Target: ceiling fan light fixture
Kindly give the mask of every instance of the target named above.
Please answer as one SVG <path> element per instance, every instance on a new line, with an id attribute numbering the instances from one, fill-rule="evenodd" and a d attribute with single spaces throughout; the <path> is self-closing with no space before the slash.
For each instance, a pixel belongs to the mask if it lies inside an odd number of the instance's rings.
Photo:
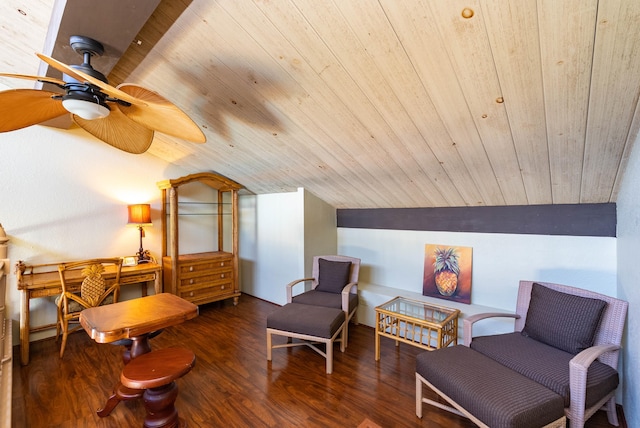
<path id="1" fill-rule="evenodd" d="M 71 113 L 81 117 L 82 118 L 88 120 L 100 119 L 109 116 L 110 111 L 107 107 L 93 102 L 75 99 L 64 99 L 62 102 L 64 108 Z"/>
<path id="2" fill-rule="evenodd" d="M 99 99 L 101 98 L 90 92 L 80 91 L 69 91 L 66 95 L 62 97 L 62 104 L 65 109 L 71 113 L 81 117 L 86 120 L 100 119 L 108 116 L 110 112 L 109 107 L 103 102 Z"/>

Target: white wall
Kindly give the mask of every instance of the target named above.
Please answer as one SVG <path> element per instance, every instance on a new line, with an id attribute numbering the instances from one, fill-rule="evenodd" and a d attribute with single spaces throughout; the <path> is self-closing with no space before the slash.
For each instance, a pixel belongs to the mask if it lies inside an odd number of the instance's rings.
<path id="1" fill-rule="evenodd" d="M 39 126 L 35 126 L 0 135 L 0 221 L 10 239 L 8 253 L 13 265 L 20 259 L 28 263 L 47 263 L 103 256 L 122 256 L 135 254 L 139 246 L 139 234 L 137 228 L 127 226 L 127 203 L 151 203 L 153 227 L 147 227 L 143 246 L 159 257 L 161 250 L 160 210 L 160 191 L 155 184 L 159 180 L 182 176 L 184 172 L 151 155 L 133 155 L 122 152 L 92 138 L 82 130 L 65 131 Z M 55 306 L 52 299 L 34 299 L 32 303 L 32 325 L 55 323 Z M 20 298 L 14 275 L 8 277 L 10 293 L 8 312 L 14 327 L 14 345 L 18 340 Z M 123 298 L 139 295 L 139 287 L 124 287 Z M 55 330 L 32 335 L 32 340 L 54 334 Z"/>
<path id="2" fill-rule="evenodd" d="M 319 255 L 336 254 L 337 244 L 337 226 L 336 209 L 308 191 L 304 192 L 304 258 L 305 266 L 304 277 L 312 277 L 312 272 L 313 256 Z"/>
<path id="3" fill-rule="evenodd" d="M 285 285 L 292 280 L 304 276 L 304 241 L 300 238 L 304 236 L 303 199 L 304 192 L 301 188 L 298 192 L 250 196 L 240 196 L 239 201 L 240 210 L 239 219 L 239 241 L 241 291 L 262 299 L 283 305 L 286 300 Z"/>
<path id="4" fill-rule="evenodd" d="M 297 192 L 251 196 L 243 196 L 239 198 L 240 213 L 239 217 L 240 247 L 240 276 L 242 292 L 272 302 L 282 305 L 286 303 L 286 284 L 294 280 L 311 276 L 311 261 L 313 256 L 324 254 L 335 254 L 337 245 L 336 218 L 335 208 L 300 187 Z"/>
<path id="5" fill-rule="evenodd" d="M 629 302 L 629 308 L 626 333 L 623 339 L 623 406 L 626 420 L 629 427 L 640 427 L 640 317 L 637 308 L 640 303 L 640 274 L 637 257 L 640 252 L 640 195 L 638 189 L 640 189 L 640 149 L 637 143 L 631 153 L 627 170 L 618 196 L 617 207 L 618 228 L 617 232 L 618 260 L 618 294 L 620 298 Z"/>

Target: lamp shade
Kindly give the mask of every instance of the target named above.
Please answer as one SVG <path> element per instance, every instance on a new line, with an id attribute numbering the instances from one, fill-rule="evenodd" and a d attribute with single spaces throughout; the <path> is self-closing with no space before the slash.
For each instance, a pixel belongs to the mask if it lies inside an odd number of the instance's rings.
<path id="1" fill-rule="evenodd" d="M 150 204 L 135 204 L 133 205 L 128 205 L 128 223 L 137 225 L 152 224 L 150 216 Z"/>

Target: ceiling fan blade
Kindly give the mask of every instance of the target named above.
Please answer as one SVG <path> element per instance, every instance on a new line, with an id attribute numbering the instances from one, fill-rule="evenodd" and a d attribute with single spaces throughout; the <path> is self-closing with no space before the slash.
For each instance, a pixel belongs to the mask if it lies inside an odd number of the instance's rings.
<path id="1" fill-rule="evenodd" d="M 130 95 L 112 86 L 81 71 L 75 69 L 63 63 L 45 55 L 38 53 L 36 55 L 45 62 L 63 73 L 81 82 L 86 82 L 91 84 L 100 88 L 100 90 L 109 96 L 136 105 L 144 105 L 145 102 Z"/>
<path id="2" fill-rule="evenodd" d="M 19 78 L 19 79 L 34 80 L 39 81 L 45 83 L 51 83 L 59 86 L 63 86 L 66 84 L 63 80 L 55 78 L 44 76 L 35 76 L 18 74 L 0 73 L 0 77 Z"/>
<path id="3" fill-rule="evenodd" d="M 206 137 L 198 126 L 190 117 L 174 104 L 157 93 L 135 84 L 124 83 L 117 86 L 118 89 L 129 94 L 137 99 L 145 101 L 146 105 L 138 105 L 124 106 L 118 103 L 118 106 L 127 117 L 151 129 L 173 136 L 197 143 L 205 143 Z"/>
<path id="4" fill-rule="evenodd" d="M 62 101 L 51 97 L 60 95 L 54 92 L 31 89 L 13 89 L 0 92 L 0 132 L 7 132 L 23 128 L 43 122 L 69 113 L 62 105 Z"/>
<path id="5" fill-rule="evenodd" d="M 110 114 L 106 118 L 91 120 L 86 120 L 76 115 L 72 115 L 73 121 L 79 126 L 97 138 L 118 149 L 134 154 L 140 154 L 145 152 L 150 146 L 152 142 L 154 133 L 153 130 L 147 128 L 127 118 L 115 105 L 117 103 L 108 103 L 111 110 Z"/>

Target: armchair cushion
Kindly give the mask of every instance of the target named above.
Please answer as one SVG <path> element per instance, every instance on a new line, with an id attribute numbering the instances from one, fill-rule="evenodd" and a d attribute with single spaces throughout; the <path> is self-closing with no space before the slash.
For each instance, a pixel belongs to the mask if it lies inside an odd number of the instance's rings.
<path id="1" fill-rule="evenodd" d="M 342 299 L 341 294 L 319 291 L 317 289 L 308 291 L 293 297 L 292 302 L 301 304 L 328 307 L 342 309 Z M 358 305 L 358 298 L 357 294 L 349 293 L 348 313 L 351 313 Z"/>
<path id="2" fill-rule="evenodd" d="M 68 298 L 68 313 L 73 313 L 80 312 L 86 308 L 76 301 Z M 114 295 L 110 293 L 102 302 L 100 306 L 114 303 Z M 55 298 L 55 305 L 59 305 L 63 295 L 60 295 Z"/>
<path id="3" fill-rule="evenodd" d="M 589 298 L 560 292 L 538 284 L 534 283 L 531 292 L 531 298 L 522 334 L 533 339 L 575 355 L 586 348 L 593 346 L 595 336 L 606 302 L 599 299 Z"/>
<path id="4" fill-rule="evenodd" d="M 564 398 L 565 406 L 570 406 L 570 381 L 569 362 L 575 355 L 532 339 L 516 332 L 512 333 L 474 337 L 471 343 L 471 348 L 552 390 Z M 589 407 L 615 389 L 620 381 L 616 370 L 597 360 L 590 365 L 587 373 L 586 398 L 586 406 Z"/>
<path id="5" fill-rule="evenodd" d="M 315 290 L 326 292 L 335 293 L 341 293 L 343 289 L 349 282 L 351 262 L 332 261 L 320 258 L 319 263 L 318 285 Z"/>

